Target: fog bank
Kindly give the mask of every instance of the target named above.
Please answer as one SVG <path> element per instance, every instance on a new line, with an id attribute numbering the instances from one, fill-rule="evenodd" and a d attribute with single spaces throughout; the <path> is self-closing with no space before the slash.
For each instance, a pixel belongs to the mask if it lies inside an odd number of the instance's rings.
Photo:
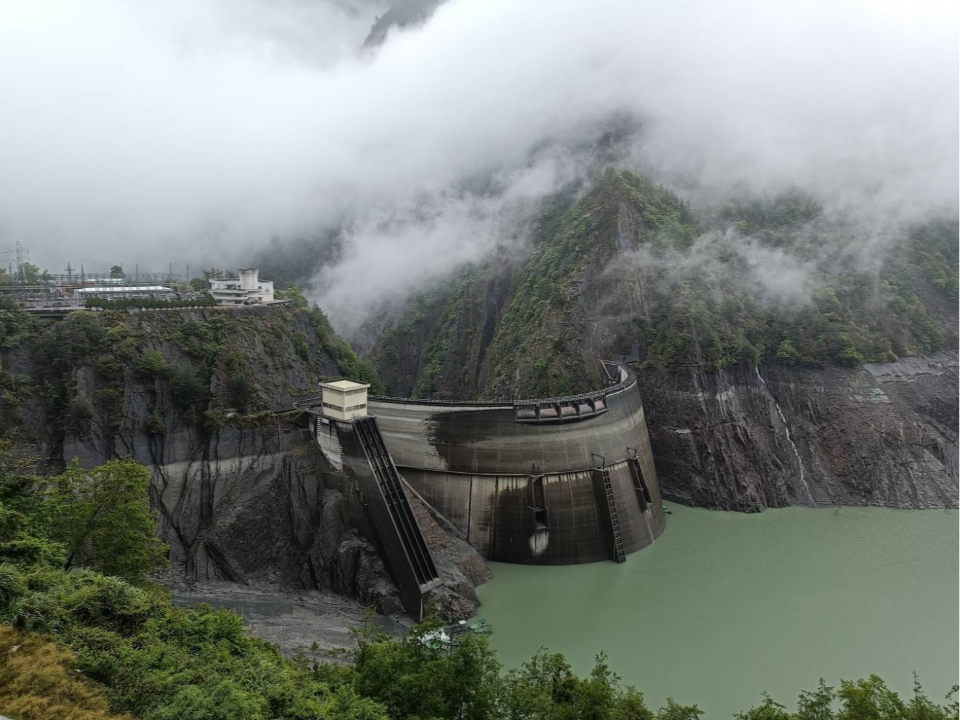
<path id="1" fill-rule="evenodd" d="M 391 32 L 379 50 L 363 50 L 363 40 L 385 3 L 318 0 L 173 0 L 156 6 L 113 1 L 36 0 L 9 8 L 0 18 L 0 251 L 22 241 L 34 261 L 58 271 L 64 263 L 235 266 L 275 238 L 305 237 L 337 227 L 344 243 L 340 271 L 320 273 L 313 292 L 338 323 L 358 322 L 365 310 L 502 245 L 523 242 L 524 221 L 538 198 L 597 165 L 592 149 L 612 117 L 633 117 L 640 126 L 623 149 L 621 162 L 667 183 L 700 206 L 795 186 L 813 194 L 828 212 L 857 222 L 857 242 L 882 247 L 902 224 L 957 210 L 958 86 L 956 3 L 808 2 L 792 6 L 737 0 L 719 5 L 701 0 L 678 3 L 449 0 L 421 27 Z"/>

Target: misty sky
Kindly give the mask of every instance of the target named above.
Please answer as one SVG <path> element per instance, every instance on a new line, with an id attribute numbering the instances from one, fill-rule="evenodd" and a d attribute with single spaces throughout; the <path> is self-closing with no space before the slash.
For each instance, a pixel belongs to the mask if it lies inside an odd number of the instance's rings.
<path id="1" fill-rule="evenodd" d="M 814 193 L 830 211 L 859 219 L 867 236 L 938 214 L 956 214 L 958 190 L 958 11 L 956 2 L 662 2 L 449 0 L 424 27 L 393 33 L 378 51 L 362 50 L 363 39 L 387 3 L 341 0 L 169 0 L 155 4 L 113 0 L 8 2 L 0 20 L 0 251 L 22 242 L 39 265 L 59 272 L 67 262 L 101 270 L 116 262 L 154 268 L 240 265 L 273 237 L 302 237 L 341 227 L 347 244 L 342 267 L 318 277 L 316 295 L 336 320 L 355 320 L 355 281 L 362 274 L 376 302 L 506 243 L 522 242 L 523 219 L 539 198 L 588 167 L 583 151 L 613 114 L 629 114 L 642 124 L 623 162 L 664 182 L 701 206 L 745 193 L 769 193 L 793 184 Z"/>

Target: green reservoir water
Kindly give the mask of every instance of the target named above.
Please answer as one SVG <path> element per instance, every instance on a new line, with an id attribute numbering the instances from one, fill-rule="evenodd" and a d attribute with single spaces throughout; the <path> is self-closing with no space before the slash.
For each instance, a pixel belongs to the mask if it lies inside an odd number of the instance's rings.
<path id="1" fill-rule="evenodd" d="M 693 509 L 671 504 L 666 530 L 654 546 L 628 556 L 626 564 L 603 563 L 561 567 L 536 567 L 490 563 L 494 579 L 480 588 L 481 616 L 493 625 L 492 644 L 505 667 L 516 667 L 542 646 L 564 653 L 580 674 L 588 673 L 597 652 L 605 651 L 618 675 L 644 693 L 650 706 L 656 709 L 670 696 L 683 703 L 697 703 L 712 718 L 724 718 L 759 701 L 764 690 L 792 709 L 800 688 L 814 689 L 821 675 L 831 684 L 876 673 L 902 694 L 912 689 L 912 672 L 917 671 L 931 698 L 942 698 L 958 678 L 958 512 L 846 508 L 839 510 L 790 508 L 749 515 Z"/>

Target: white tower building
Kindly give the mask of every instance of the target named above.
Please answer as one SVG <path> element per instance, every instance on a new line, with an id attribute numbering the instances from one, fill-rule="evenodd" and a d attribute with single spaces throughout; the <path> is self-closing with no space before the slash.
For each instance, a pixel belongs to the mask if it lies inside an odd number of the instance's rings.
<path id="1" fill-rule="evenodd" d="M 211 294 L 220 305 L 239 305 L 266 304 L 274 301 L 274 292 L 273 281 L 259 280 L 259 268 L 240 268 L 236 278 L 216 279 L 211 280 Z"/>

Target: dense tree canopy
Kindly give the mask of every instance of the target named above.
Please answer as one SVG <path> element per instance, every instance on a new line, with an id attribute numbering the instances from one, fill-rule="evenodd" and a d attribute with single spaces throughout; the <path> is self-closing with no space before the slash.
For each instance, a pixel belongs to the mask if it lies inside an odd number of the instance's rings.
<path id="1" fill-rule="evenodd" d="M 205 606 L 183 608 L 173 605 L 162 589 L 144 580 L 144 574 L 163 556 L 150 530 L 146 469 L 124 458 L 87 471 L 74 464 L 57 478 L 37 478 L 0 443 L 0 658 L 0 711 L 22 720 L 97 720 L 129 716 L 151 720 L 685 720 L 698 720 L 703 711 L 671 700 L 657 711 L 648 708 L 640 691 L 624 686 L 602 654 L 587 677 L 577 676 L 563 656 L 543 649 L 520 667 L 504 674 L 484 636 L 467 634 L 452 645 L 435 641 L 439 620 L 432 617 L 400 638 L 383 634 L 371 620 L 353 630 L 358 643 L 350 665 L 284 658 L 276 647 L 249 635 L 237 613 Z M 795 712 L 769 698 L 737 716 L 741 720 L 945 720 L 958 717 L 956 703 L 944 707 L 930 700 L 918 684 L 912 698 L 903 700 L 876 676 L 802 693 Z"/>
<path id="2" fill-rule="evenodd" d="M 146 468 L 132 459 L 124 458 L 108 462 L 91 470 L 81 468 L 75 459 L 63 474 L 53 479 L 47 502 L 52 519 L 52 537 L 64 545 L 67 554 L 65 568 L 86 567 L 133 582 L 142 582 L 148 573 L 165 563 L 166 548 L 155 536 L 153 515 L 149 507 L 147 496 L 150 478 Z"/>

